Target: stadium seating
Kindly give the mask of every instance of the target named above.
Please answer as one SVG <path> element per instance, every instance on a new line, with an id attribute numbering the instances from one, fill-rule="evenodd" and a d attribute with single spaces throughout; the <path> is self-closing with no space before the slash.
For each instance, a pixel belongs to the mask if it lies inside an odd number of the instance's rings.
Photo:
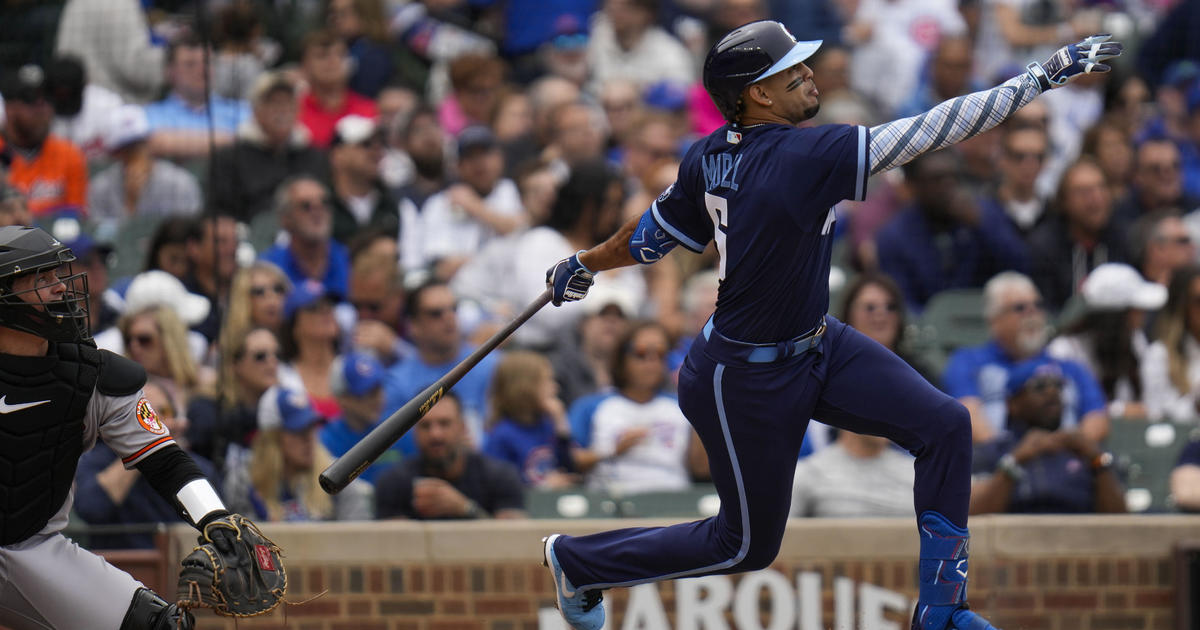
<path id="1" fill-rule="evenodd" d="M 1116 458 L 1117 470 L 1126 489 L 1127 504 L 1131 512 L 1157 512 L 1174 511 L 1169 489 L 1169 478 L 1183 447 L 1195 433 L 1200 438 L 1200 428 L 1166 422 L 1150 423 L 1141 420 L 1113 419 L 1106 445 Z"/>

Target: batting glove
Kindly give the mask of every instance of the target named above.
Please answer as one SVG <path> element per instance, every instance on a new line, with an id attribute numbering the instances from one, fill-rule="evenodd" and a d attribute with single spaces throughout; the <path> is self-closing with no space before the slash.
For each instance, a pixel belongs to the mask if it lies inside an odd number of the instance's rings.
<path id="1" fill-rule="evenodd" d="M 552 290 L 552 303 L 556 306 L 560 306 L 564 302 L 583 300 L 594 281 L 594 272 L 586 268 L 579 260 L 579 254 L 583 253 L 582 250 L 568 258 L 561 260 L 548 270 L 546 276 L 547 288 Z"/>
<path id="2" fill-rule="evenodd" d="M 1043 65 L 1033 61 L 1027 67 L 1027 71 L 1038 83 L 1043 92 L 1066 83 L 1072 78 L 1081 74 L 1096 72 L 1108 72 L 1111 68 L 1101 62 L 1117 57 L 1123 52 L 1123 45 L 1118 42 L 1109 42 L 1110 34 L 1100 34 L 1089 37 L 1078 43 L 1065 46 L 1056 51 Z"/>

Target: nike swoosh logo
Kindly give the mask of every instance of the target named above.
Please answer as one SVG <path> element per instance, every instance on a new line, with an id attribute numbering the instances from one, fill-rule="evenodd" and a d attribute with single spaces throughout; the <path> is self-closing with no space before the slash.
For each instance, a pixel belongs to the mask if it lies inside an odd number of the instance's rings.
<path id="1" fill-rule="evenodd" d="M 560 579 L 561 589 L 565 597 L 569 599 L 575 597 L 575 591 L 568 588 L 568 582 L 565 576 L 565 572 L 560 572 Z"/>
<path id="2" fill-rule="evenodd" d="M 0 397 L 0 414 L 5 414 L 22 410 L 40 405 L 51 402 L 50 400 L 45 400 L 33 402 L 13 404 L 7 404 L 5 401 L 6 395 Z"/>

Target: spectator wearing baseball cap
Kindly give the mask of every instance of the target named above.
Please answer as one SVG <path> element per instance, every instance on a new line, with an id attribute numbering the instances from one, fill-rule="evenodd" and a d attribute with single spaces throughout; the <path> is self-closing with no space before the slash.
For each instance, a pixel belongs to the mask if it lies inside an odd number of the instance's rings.
<path id="1" fill-rule="evenodd" d="M 460 181 L 429 198 L 414 221 L 406 222 L 401 231 L 402 245 L 401 249 L 406 269 L 411 270 L 433 265 L 435 275 L 442 280 L 450 279 L 461 266 L 495 237 L 512 233 L 526 226 L 528 222 L 516 184 L 504 176 L 504 157 L 495 135 L 487 126 L 476 125 L 465 128 L 458 136 L 458 172 Z"/>
<path id="2" fill-rule="evenodd" d="M 259 430 L 249 449 L 231 447 L 226 465 L 225 494 L 229 508 L 243 514 L 255 514 L 257 519 L 270 521 L 369 520 L 372 516 L 372 496 L 370 486 L 361 482 L 353 483 L 333 498 L 322 491 L 317 478 L 333 459 L 317 439 L 316 434 L 322 420 L 303 391 L 277 385 L 268 389 L 260 399 L 258 409 Z"/>
<path id="3" fill-rule="evenodd" d="M 189 216 L 198 212 L 202 204 L 200 187 L 194 175 L 170 162 L 153 156 L 149 148 L 150 128 L 144 110 L 138 105 L 124 105 L 111 112 L 104 136 L 104 148 L 116 161 L 91 179 L 89 190 L 89 209 L 93 219 L 119 222 L 135 216 L 143 218 L 177 215 Z"/>
<path id="4" fill-rule="evenodd" d="M 234 145 L 218 149 L 212 161 L 213 173 L 212 204 L 247 222 L 271 210 L 273 196 L 278 186 L 291 175 L 307 174 L 324 181 L 327 177 L 328 161 L 323 152 L 312 147 L 310 132 L 297 121 L 299 92 L 294 82 L 281 72 L 265 72 L 257 78 L 250 95 L 252 115 L 237 129 Z"/>
<path id="5" fill-rule="evenodd" d="M 1143 384 L 1139 369 L 1149 343 L 1144 331 L 1147 313 L 1156 313 L 1167 301 L 1167 288 L 1146 280 L 1131 266 L 1120 263 L 1105 263 L 1093 269 L 1081 287 L 1082 314 L 1048 345 L 1047 354 L 1054 358 L 1081 363 L 1096 377 L 1108 401 L 1108 412 L 1111 417 L 1146 418 L 1146 410 L 1142 402 Z"/>
<path id="6" fill-rule="evenodd" d="M 8 163 L 8 181 L 25 195 L 28 208 L 35 218 L 62 211 L 87 212 L 87 171 L 84 157 L 80 149 L 68 141 L 50 133 L 55 111 L 47 96 L 45 72 L 41 66 L 33 63 L 14 68 L 7 68 L 0 72 L 0 94 L 4 97 L 5 125 L 0 138 L 0 163 Z"/>
<path id="7" fill-rule="evenodd" d="M 106 157 L 104 141 L 112 111 L 122 106 L 124 102 L 120 96 L 111 90 L 89 81 L 83 62 L 74 55 L 57 56 L 46 64 L 46 93 L 55 111 L 52 133 L 71 142 L 80 148 L 89 162 Z"/>
<path id="8" fill-rule="evenodd" d="M 329 379 L 330 371 L 337 355 L 341 333 L 334 311 L 335 298 L 320 282 L 304 281 L 294 286 L 284 302 L 284 323 L 280 339 L 285 364 L 281 365 L 280 382 L 300 383 L 309 396 L 314 407 L 323 418 L 330 420 L 340 415 L 340 408 Z"/>
<path id="9" fill-rule="evenodd" d="M 340 457 L 378 425 L 383 411 L 383 385 L 385 370 L 381 363 L 371 354 L 360 352 L 351 352 L 336 358 L 330 372 L 331 388 L 341 408 L 341 414 L 323 427 L 319 435 L 321 442 L 333 456 Z M 402 452 L 394 444 L 358 477 L 372 484 L 381 472 L 403 458 Z"/>
<path id="10" fill-rule="evenodd" d="M 1099 444 L 1078 429 L 1062 427 L 1065 387 L 1069 380 L 1060 363 L 1047 357 L 1038 357 L 1019 364 L 1010 371 L 1006 382 L 1007 432 L 975 447 L 973 469 L 978 480 L 972 487 L 970 514 L 1003 513 L 1118 513 L 1126 511 L 1123 492 L 1112 468 L 1113 456 L 1103 451 Z"/>
<path id="11" fill-rule="evenodd" d="M 356 233 L 372 227 L 395 235 L 399 229 L 399 202 L 388 190 L 381 178 L 381 165 L 384 154 L 384 135 L 374 119 L 350 114 L 337 122 L 329 156 L 332 189 L 331 206 L 333 213 L 333 238 L 346 245 Z"/>

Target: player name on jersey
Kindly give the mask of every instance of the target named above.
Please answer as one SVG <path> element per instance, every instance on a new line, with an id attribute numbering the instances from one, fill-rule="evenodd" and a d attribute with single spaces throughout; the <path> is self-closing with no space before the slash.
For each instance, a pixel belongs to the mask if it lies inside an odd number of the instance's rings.
<path id="1" fill-rule="evenodd" d="M 739 166 L 743 156 L 739 155 L 734 156 L 726 153 L 705 155 L 701 159 L 705 182 L 705 189 L 707 193 L 719 188 L 726 188 L 733 191 L 737 191 L 739 186 L 736 180 Z"/>

